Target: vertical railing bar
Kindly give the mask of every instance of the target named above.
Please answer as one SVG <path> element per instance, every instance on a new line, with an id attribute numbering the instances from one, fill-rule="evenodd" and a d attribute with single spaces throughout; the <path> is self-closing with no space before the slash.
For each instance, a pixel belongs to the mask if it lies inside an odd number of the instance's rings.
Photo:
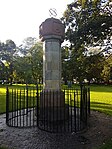
<path id="1" fill-rule="evenodd" d="M 21 111 L 22 113 L 21 109 L 22 111 L 21 106 L 21 88 L 20 91 L 20 128 L 21 126 Z"/>
<path id="2" fill-rule="evenodd" d="M 69 121 L 70 117 L 69 114 L 69 107 L 70 109 L 69 102 L 70 92 L 68 88 L 68 96 L 67 101 L 68 99 L 67 103 L 68 101 L 68 133 L 69 131 Z"/>
<path id="3" fill-rule="evenodd" d="M 26 126 L 28 126 L 28 86 L 26 86 Z"/>
<path id="4" fill-rule="evenodd" d="M 53 112 L 53 124 L 52 129 L 55 130 L 55 129 L 54 125 L 55 127 L 54 123 L 54 119 L 55 121 L 54 117 L 55 119 L 54 112 L 54 95 L 55 93 L 53 91 L 53 106 L 52 104 L 53 108 L 52 106 Z"/>
<path id="5" fill-rule="evenodd" d="M 12 119 L 11 122 L 13 127 L 13 88 L 12 90 L 12 97 L 11 95 L 12 99 Z"/>
<path id="6" fill-rule="evenodd" d="M 84 88 L 83 91 L 83 114 L 84 112 L 83 119 L 83 124 L 84 122 L 83 129 L 86 125 L 87 118 L 86 120 L 87 117 L 86 114 L 87 109 L 86 108 L 87 104 L 86 103 L 86 88 Z"/>
<path id="7" fill-rule="evenodd" d="M 24 93 L 23 104 L 22 113 L 23 111 L 22 115 L 23 113 L 23 128 L 24 126 L 24 122 L 25 110 L 25 90 L 24 88 Z"/>
<path id="8" fill-rule="evenodd" d="M 6 124 L 9 125 L 9 90 L 7 86 L 6 89 Z"/>
<path id="9" fill-rule="evenodd" d="M 86 102 L 85 89 L 84 87 L 83 92 L 83 115 L 82 119 L 83 123 L 83 127 L 85 127 L 86 123 L 86 111 L 85 113 L 86 109 L 86 103 L 85 105 Z"/>
<path id="10" fill-rule="evenodd" d="M 60 123 L 59 125 L 60 117 L 60 112 L 59 111 L 60 111 L 59 107 L 60 109 L 60 104 L 59 106 L 60 102 L 58 99 L 59 95 L 59 93 L 60 92 L 56 91 L 57 92 L 56 96 L 57 95 L 58 106 L 58 133 L 60 130 Z"/>
<path id="11" fill-rule="evenodd" d="M 31 126 L 31 114 L 32 110 L 31 99 L 31 88 L 30 90 L 30 103 L 29 107 L 30 113 L 30 128 Z"/>
<path id="12" fill-rule="evenodd" d="M 12 106 L 11 108 L 12 104 L 11 101 L 12 103 L 11 94 L 11 93 L 8 87 L 7 86 L 8 90 L 8 112 L 9 110 L 8 116 L 9 118 L 8 123 L 10 127 L 11 125 L 11 117 L 12 115 L 11 110 Z"/>
<path id="13" fill-rule="evenodd" d="M 67 109 L 65 109 L 65 108 L 69 108 L 67 107 L 66 107 L 65 103 L 65 99 L 66 93 L 65 95 L 65 90 L 62 92 L 64 93 L 64 133 L 66 131 L 65 127 L 66 129 L 65 124 L 65 120 L 66 122 L 65 118 L 65 114 L 67 113 L 65 113 Z"/>
<path id="14" fill-rule="evenodd" d="M 85 102 L 86 106 L 85 104 L 86 116 L 86 127 L 87 125 L 87 109 L 88 111 L 87 104 L 87 88 L 85 88 L 85 95 L 86 97 Z"/>
<path id="15" fill-rule="evenodd" d="M 61 103 L 61 100 L 64 100 L 60 98 L 63 98 L 62 93 L 60 90 L 59 94 L 60 106 L 59 105 L 60 110 L 59 108 L 60 112 L 60 122 L 62 119 L 62 115 L 63 107 Z M 60 126 L 60 130 L 62 133 L 62 123 Z"/>
<path id="16" fill-rule="evenodd" d="M 75 101 L 76 103 L 76 99 L 75 90 L 74 93 L 74 121 L 75 131 L 76 133 L 76 106 Z"/>
<path id="17" fill-rule="evenodd" d="M 17 92 L 17 128 L 18 126 L 18 116 L 19 118 L 18 111 L 18 89 Z"/>
<path id="18" fill-rule="evenodd" d="M 90 88 L 88 88 L 88 113 L 90 116 Z"/>
<path id="19" fill-rule="evenodd" d="M 80 93 L 80 130 L 81 128 L 81 124 L 83 123 L 82 120 L 83 115 L 81 114 L 83 114 L 82 111 L 83 113 L 82 109 L 84 97 L 83 98 L 84 92 L 84 91 L 82 87 L 82 84 L 80 87 L 81 92 Z"/>
<path id="20" fill-rule="evenodd" d="M 59 128 L 58 127 L 59 126 L 58 123 L 58 99 L 57 101 L 56 99 L 56 103 L 57 107 L 56 106 L 57 110 L 57 119 L 56 117 L 57 124 L 57 133 Z M 56 96 L 55 94 L 56 98 L 57 100 L 57 92 L 56 90 Z"/>
<path id="21" fill-rule="evenodd" d="M 48 103 L 49 105 L 48 106 L 49 106 L 48 108 L 49 108 L 49 120 L 48 120 L 48 123 L 49 123 L 49 128 L 51 132 L 51 121 L 52 121 L 51 113 L 52 111 L 51 111 L 51 108 L 52 108 L 51 105 L 52 105 L 52 94 L 53 94 L 53 91 L 50 90 L 50 94 L 49 97 L 50 97 L 50 100 L 49 103 Z M 50 121 L 49 121 L 50 120 Z"/>
<path id="22" fill-rule="evenodd" d="M 38 90 L 39 92 L 38 88 L 38 84 L 36 87 L 36 94 L 37 100 L 36 105 L 37 103 L 36 107 L 36 111 L 37 121 L 37 127 L 39 127 L 39 95 Z"/>
<path id="23" fill-rule="evenodd" d="M 71 133 L 72 131 L 72 95 L 70 95 L 70 102 L 71 114 Z"/>
<path id="24" fill-rule="evenodd" d="M 50 105 L 50 101 L 51 101 L 51 93 L 50 90 L 47 91 L 47 97 L 45 96 L 45 98 L 44 98 L 45 100 L 44 101 L 45 102 L 45 106 L 44 107 L 45 107 L 45 110 L 44 111 L 45 111 L 45 128 L 48 131 L 50 129 L 49 122 L 50 121 L 50 115 L 49 114 L 50 113 L 50 108 L 49 105 Z M 47 102 L 46 101 L 47 100 Z M 47 104 L 46 103 L 47 103 Z M 47 107 L 47 108 L 46 108 Z"/>
<path id="25" fill-rule="evenodd" d="M 35 94 L 34 93 L 35 89 L 33 87 L 33 99 L 32 97 L 33 101 L 33 106 L 32 104 L 33 108 L 32 107 L 33 111 L 32 113 L 33 115 L 33 119 L 32 117 L 33 121 L 33 127 L 34 125 L 34 101 L 35 97 L 34 99 Z"/>
<path id="26" fill-rule="evenodd" d="M 16 88 L 14 91 L 14 127 L 16 124 Z"/>
<path id="27" fill-rule="evenodd" d="M 79 96 L 81 96 L 81 93 L 78 92 L 78 88 L 76 91 L 77 95 L 77 97 L 76 104 L 77 104 L 76 113 L 77 125 L 77 130 L 79 130 L 80 117 L 79 119 L 80 115 L 79 117 L 80 112 L 80 108 L 79 105 L 80 107 L 79 101 L 80 103 L 79 99 L 80 101 Z"/>
<path id="28" fill-rule="evenodd" d="M 46 111 L 45 107 L 45 97 L 46 99 L 47 100 L 46 96 L 47 98 L 48 94 L 48 90 L 47 92 L 44 90 L 43 98 L 44 97 L 42 100 L 43 104 L 42 102 L 43 106 L 42 104 L 42 115 L 43 113 L 42 119 L 42 123 L 44 123 L 43 125 L 45 130 L 45 123 L 46 114 L 45 116 L 46 112 L 45 109 Z M 46 103 L 48 102 L 46 100 Z M 47 125 L 47 124 L 46 123 L 46 125 Z"/>

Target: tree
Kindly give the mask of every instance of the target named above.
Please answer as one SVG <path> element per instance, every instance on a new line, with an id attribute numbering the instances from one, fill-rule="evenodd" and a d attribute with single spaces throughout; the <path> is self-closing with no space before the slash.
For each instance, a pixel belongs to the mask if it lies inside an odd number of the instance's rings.
<path id="1" fill-rule="evenodd" d="M 20 80 L 26 83 L 26 84 L 31 83 L 36 83 L 39 81 L 37 80 L 42 80 L 42 55 L 43 57 L 42 50 L 42 44 L 38 42 L 36 44 L 32 45 L 33 46 L 28 49 L 27 50 L 27 54 L 25 55 L 21 55 L 21 54 L 16 57 L 15 62 L 15 75 L 16 73 L 15 77 L 16 76 L 15 80 L 19 81 Z"/>
<path id="2" fill-rule="evenodd" d="M 32 77 L 31 64 L 28 58 L 28 57 L 25 56 L 23 57 L 18 56 L 18 58 L 17 56 L 14 64 L 14 68 L 16 75 L 15 81 L 20 82 L 25 82 L 26 84 L 31 83 Z"/>
<path id="3" fill-rule="evenodd" d="M 86 59 L 86 63 L 85 67 L 86 77 L 85 77 L 89 82 L 94 78 L 97 82 L 102 81 L 102 74 L 101 76 L 103 68 L 105 60 L 105 58 L 103 54 L 97 53 L 99 54 L 94 54 L 87 57 Z"/>
<path id="4" fill-rule="evenodd" d="M 43 56 L 42 43 L 38 42 L 29 50 L 29 58 L 31 62 L 32 67 L 32 71 L 33 81 L 34 79 L 36 84 L 38 82 L 39 84 L 41 80 L 42 82 L 42 78 L 43 66 Z"/>
<path id="5" fill-rule="evenodd" d="M 105 1 L 105 2 L 101 0 L 96 0 L 92 1 L 90 0 L 86 0 L 84 1 L 76 1 L 69 5 L 68 6 L 68 7 L 64 14 L 64 17 L 62 18 L 65 24 L 67 32 L 66 33 L 66 39 L 69 40 L 73 47 L 74 45 L 75 49 L 78 49 L 83 45 L 87 48 L 87 47 L 94 46 L 99 46 L 101 47 L 105 45 L 107 47 L 111 46 L 111 38 L 112 20 L 112 12 L 109 0 Z M 106 42 L 104 41 L 107 40 Z M 101 51 L 101 48 L 100 49 Z"/>
<path id="6" fill-rule="evenodd" d="M 1 62 L 5 65 L 1 65 L 4 67 L 5 66 L 4 72 L 4 76 L 6 76 L 6 78 L 4 78 L 8 81 L 7 82 L 11 81 L 9 82 L 12 83 L 13 77 L 13 67 L 14 55 L 16 51 L 16 43 L 15 45 L 14 41 L 10 40 L 6 40 L 6 42 L 4 43 L 0 43 L 0 58 Z"/>
<path id="7" fill-rule="evenodd" d="M 74 78 L 78 78 L 78 79 L 81 83 L 83 79 L 87 77 L 87 79 L 90 72 L 90 69 L 87 68 L 91 68 L 94 66 L 94 69 L 97 69 L 97 64 L 93 65 L 89 63 L 88 59 L 92 58 L 96 56 L 100 57 L 104 51 L 110 51 L 107 49 L 112 49 L 111 46 L 111 40 L 112 18 L 111 7 L 109 1 L 110 0 L 105 1 L 105 2 L 101 0 L 97 0 L 93 1 L 89 0 L 80 1 L 82 0 L 77 0 L 69 5 L 64 13 L 62 20 L 65 25 L 66 29 L 66 32 L 65 37 L 70 43 L 71 44 L 69 48 L 71 51 L 71 55 L 69 59 L 69 67 L 71 71 L 72 69 L 72 74 Z M 91 46 L 91 48 L 95 47 L 98 48 L 98 55 L 92 56 L 90 55 L 89 50 Z M 102 66 L 98 66 L 100 73 L 101 71 Z M 99 78 L 98 73 L 96 73 L 97 77 Z M 88 60 L 88 64 L 87 63 Z"/>
<path id="8" fill-rule="evenodd" d="M 106 57 L 105 58 L 104 66 L 102 72 L 102 77 L 105 82 L 109 82 L 109 80 L 112 80 L 112 54 L 110 55 L 109 55 Z"/>
<path id="9" fill-rule="evenodd" d="M 3 62 L 1 60 L 0 62 L 0 80 L 4 80 L 5 79 L 4 72 L 5 68 L 4 70 L 5 67 Z"/>
<path id="10" fill-rule="evenodd" d="M 24 39 L 22 43 L 18 48 L 20 53 L 23 55 L 27 55 L 29 52 L 29 48 L 30 50 L 35 43 L 36 45 L 37 39 L 33 37 L 28 37 Z"/>

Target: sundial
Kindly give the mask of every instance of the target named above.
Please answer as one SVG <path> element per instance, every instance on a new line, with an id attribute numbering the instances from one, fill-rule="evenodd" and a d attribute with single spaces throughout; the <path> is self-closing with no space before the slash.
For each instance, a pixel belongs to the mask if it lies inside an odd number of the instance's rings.
<path id="1" fill-rule="evenodd" d="M 57 15 L 57 10 L 54 8 L 50 8 L 49 11 L 50 16 L 52 17 L 56 17 Z"/>

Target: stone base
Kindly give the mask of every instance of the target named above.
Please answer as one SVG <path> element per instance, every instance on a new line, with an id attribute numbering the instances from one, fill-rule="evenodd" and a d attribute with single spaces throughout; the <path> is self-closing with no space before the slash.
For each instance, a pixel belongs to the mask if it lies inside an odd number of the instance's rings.
<path id="1" fill-rule="evenodd" d="M 40 120 L 42 120 L 51 122 L 62 121 L 67 119 L 67 115 L 68 111 L 69 110 L 67 105 L 65 105 L 65 97 L 64 92 L 60 91 L 42 91 L 40 94 L 40 114 L 39 112 Z"/>
<path id="2" fill-rule="evenodd" d="M 41 108 L 40 111 L 40 120 L 52 122 L 62 121 L 67 120 L 68 115 L 67 117 L 68 113 L 68 106 L 67 105 L 64 107 L 53 107 L 43 108 L 45 109 Z"/>

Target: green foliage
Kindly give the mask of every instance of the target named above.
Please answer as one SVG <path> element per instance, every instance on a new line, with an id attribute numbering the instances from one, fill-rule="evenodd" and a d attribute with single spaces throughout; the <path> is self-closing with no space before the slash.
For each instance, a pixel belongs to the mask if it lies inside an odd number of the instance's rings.
<path id="1" fill-rule="evenodd" d="M 37 43 L 30 49 L 29 53 L 30 55 L 29 56 L 32 67 L 31 66 L 32 69 L 32 71 L 33 81 L 34 79 L 36 84 L 38 82 L 39 84 L 42 79 L 42 75 L 43 71 L 42 72 L 43 68 L 43 56 L 42 43 Z"/>
<path id="2" fill-rule="evenodd" d="M 112 54 L 107 57 L 106 58 L 102 72 L 102 78 L 107 82 L 109 81 L 107 80 L 112 80 Z"/>
<path id="3" fill-rule="evenodd" d="M 82 45 L 87 46 L 96 46 L 96 44 L 100 46 L 104 44 L 104 39 L 107 39 L 109 43 L 110 41 L 111 35 L 110 31 L 112 26 L 111 22 L 112 22 L 111 6 L 109 5 L 109 1 L 107 1 L 104 3 L 100 0 L 95 1 L 93 2 L 88 0 L 84 1 L 76 1 L 68 5 L 67 9 L 64 14 L 63 20 L 67 29 L 66 35 L 66 39 L 67 39 L 74 45 L 75 49 L 79 49 Z"/>
<path id="4" fill-rule="evenodd" d="M 92 78 L 98 79 L 96 80 L 98 81 L 102 80 L 102 75 L 101 77 L 102 71 L 104 66 L 105 58 L 102 54 L 93 54 L 95 55 L 91 55 L 87 57 L 86 56 L 85 67 L 84 65 L 86 73 L 85 78 L 87 78 L 88 81 L 92 80 Z"/>
<path id="5" fill-rule="evenodd" d="M 42 80 L 42 63 L 43 65 L 42 60 L 42 55 L 43 57 L 42 48 L 42 43 L 37 42 L 37 43 L 31 46 L 30 44 L 29 50 L 27 46 L 27 48 L 26 55 L 22 55 L 22 56 L 20 55 L 16 56 L 14 66 L 14 70 L 15 70 L 14 72 L 15 76 L 14 80 L 17 81 L 19 81 L 27 83 L 33 83 L 31 82 L 35 83 L 40 82 L 37 80 Z M 20 53 L 24 53 L 23 51 L 22 49 L 22 52 L 20 48 Z"/>
<path id="6" fill-rule="evenodd" d="M 18 47 L 16 47 L 15 43 L 11 40 L 6 40 L 6 42 L 4 43 L 0 42 L 0 82 L 6 80 L 8 84 L 9 82 L 11 85 L 13 81 L 14 82 L 36 83 L 42 80 L 42 54 L 42 43 L 36 43 L 36 39 L 31 37 L 27 37 L 23 42 L 23 44 Z"/>
<path id="7" fill-rule="evenodd" d="M 6 40 L 6 41 L 5 43 L 1 43 L 0 41 L 0 62 L 2 63 L 1 67 L 2 65 L 1 70 L 2 73 L 1 78 L 3 80 L 7 80 L 7 82 L 11 81 L 9 82 L 12 83 L 13 77 L 13 67 L 14 57 L 16 50 L 16 44 L 11 40 Z"/>
<path id="8" fill-rule="evenodd" d="M 34 46 L 36 42 L 36 38 L 32 37 L 28 37 L 24 39 L 22 43 L 18 48 L 19 52 L 23 55 L 26 56 L 24 55 L 28 55 L 30 48 L 32 48 L 33 44 Z"/>
<path id="9" fill-rule="evenodd" d="M 28 57 L 17 57 L 14 65 L 16 73 L 16 77 L 15 80 L 19 81 L 20 80 L 26 83 L 31 83 L 29 82 L 32 78 L 31 66 L 31 62 L 30 64 Z"/>
<path id="10" fill-rule="evenodd" d="M 69 48 L 70 52 L 69 61 L 65 61 L 63 66 L 67 66 L 67 70 L 69 67 L 69 76 L 76 79 L 77 77 L 81 83 L 84 78 L 88 79 L 93 77 L 98 79 L 101 78 L 101 75 L 103 68 L 104 63 L 103 62 L 104 59 L 102 55 L 103 52 L 108 52 L 111 48 L 111 36 L 112 20 L 111 5 L 109 1 L 109 0 L 105 1 L 99 0 L 90 1 L 92 0 L 77 0 L 70 4 L 69 4 L 66 10 L 62 19 L 63 23 L 65 24 L 66 30 L 65 38 L 70 42 L 70 46 Z M 97 53 L 91 53 L 90 49 L 97 49 Z M 91 64 L 89 60 L 93 59 L 94 56 L 95 62 Z M 93 76 L 92 70 L 96 74 Z M 66 68 L 62 69 L 67 73 L 64 69 Z"/>

